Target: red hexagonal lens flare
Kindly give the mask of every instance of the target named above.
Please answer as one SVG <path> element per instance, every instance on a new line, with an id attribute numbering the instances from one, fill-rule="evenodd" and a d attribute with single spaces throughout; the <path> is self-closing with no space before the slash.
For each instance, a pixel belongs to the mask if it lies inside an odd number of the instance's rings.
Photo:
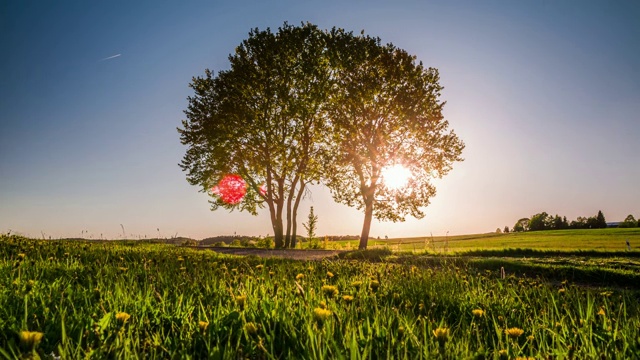
<path id="1" fill-rule="evenodd" d="M 228 174 L 223 177 L 218 184 L 211 189 L 212 193 L 219 196 L 222 201 L 228 204 L 234 205 L 239 203 L 243 199 L 245 195 L 247 190 L 247 186 L 246 182 L 242 178 L 242 177 L 236 174 Z"/>

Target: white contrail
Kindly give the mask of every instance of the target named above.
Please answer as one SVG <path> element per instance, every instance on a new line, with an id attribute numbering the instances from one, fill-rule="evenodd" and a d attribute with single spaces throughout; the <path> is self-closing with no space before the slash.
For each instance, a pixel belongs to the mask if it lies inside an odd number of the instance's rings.
<path id="1" fill-rule="evenodd" d="M 119 57 L 123 54 L 117 54 L 115 55 L 101 59 L 100 61 L 103 61 Z"/>

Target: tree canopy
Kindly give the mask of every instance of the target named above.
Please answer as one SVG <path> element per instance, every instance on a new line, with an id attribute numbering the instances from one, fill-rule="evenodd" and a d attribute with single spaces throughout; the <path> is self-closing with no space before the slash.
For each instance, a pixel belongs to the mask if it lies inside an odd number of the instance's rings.
<path id="1" fill-rule="evenodd" d="M 366 248 L 372 217 L 382 220 L 404 221 L 407 214 L 421 219 L 424 215 L 421 208 L 428 205 L 435 192 L 431 179 L 441 177 L 449 172 L 454 161 L 462 161 L 460 154 L 465 145 L 448 127 L 448 122 L 443 118 L 442 111 L 444 103 L 439 100 L 441 90 L 438 69 L 426 68 L 407 52 L 390 44 L 383 45 L 380 39 L 334 29 L 331 33 L 331 64 L 334 70 L 333 85 L 326 114 L 330 122 L 332 141 L 330 147 L 332 156 L 324 174 L 324 179 L 336 201 L 364 210 L 365 216 L 360 241 L 360 248 Z M 411 171 L 412 175 L 406 186 L 400 189 L 390 189 L 380 181 L 383 168 L 400 164 Z"/>
<path id="2" fill-rule="evenodd" d="M 365 216 L 360 241 L 360 248 L 366 248 L 372 218 L 402 222 L 408 214 L 421 219 L 424 215 L 421 208 L 427 206 L 436 192 L 431 180 L 447 174 L 455 161 L 462 161 L 463 142 L 452 132 L 442 114 L 444 103 L 439 100 L 441 90 L 438 69 L 424 67 L 415 57 L 391 44 L 382 44 L 380 39 L 336 29 L 322 31 L 312 24 L 293 26 L 286 24 L 275 33 L 254 29 L 229 58 L 231 68 L 215 74 L 207 69 L 203 77 L 195 77 L 190 85 L 196 95 L 190 96 L 183 127 L 178 129 L 182 142 L 188 149 L 180 165 L 187 174 L 188 181 L 211 195 L 212 210 L 220 208 L 237 209 L 255 214 L 260 207 L 268 206 L 273 228 L 276 247 L 295 245 L 297 209 L 309 183 L 321 180 L 330 188 L 335 200 L 364 210 Z M 399 164 L 410 170 L 412 175 L 405 187 L 393 189 L 380 180 L 383 168 Z M 242 201 L 236 201 L 239 196 L 219 196 L 219 180 L 231 175 L 241 177 L 244 182 L 240 186 Z M 241 181 L 234 181 L 235 189 Z"/>
<path id="3" fill-rule="evenodd" d="M 316 143 L 323 134 L 324 125 L 321 108 L 325 101 L 328 84 L 328 70 L 326 63 L 324 33 L 315 26 L 308 24 L 297 27 L 286 24 L 275 33 L 254 29 L 229 58 L 231 68 L 214 74 L 207 68 L 204 77 L 194 77 L 190 86 L 196 94 L 188 98 L 189 106 L 185 112 L 187 119 L 182 122 L 183 128 L 178 129 L 183 144 L 189 146 L 181 164 L 189 182 L 212 195 L 212 210 L 222 208 L 243 210 L 255 214 L 266 203 L 270 213 L 276 247 L 295 245 L 295 213 L 308 183 L 319 179 L 319 167 L 316 163 L 319 148 Z M 242 202 L 229 203 L 209 191 L 225 174 L 239 174 L 247 183 L 247 191 Z M 286 238 L 283 222 L 286 215 Z M 292 230 L 292 242 L 289 236 Z"/>

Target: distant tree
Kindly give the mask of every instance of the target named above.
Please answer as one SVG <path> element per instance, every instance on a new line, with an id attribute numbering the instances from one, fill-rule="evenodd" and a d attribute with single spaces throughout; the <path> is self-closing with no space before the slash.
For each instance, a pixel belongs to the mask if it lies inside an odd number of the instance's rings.
<path id="1" fill-rule="evenodd" d="M 513 232 L 521 232 L 528 231 L 529 227 L 529 223 L 530 219 L 528 218 L 520 218 L 513 227 Z"/>
<path id="2" fill-rule="evenodd" d="M 536 231 L 547 230 L 551 227 L 549 226 L 550 222 L 550 218 L 549 215 L 545 212 L 543 212 L 532 216 L 529 222 L 529 231 Z"/>
<path id="3" fill-rule="evenodd" d="M 598 228 L 598 222 L 597 218 L 592 216 L 588 218 L 586 224 L 586 228 L 590 229 L 594 229 Z"/>
<path id="4" fill-rule="evenodd" d="M 436 191 L 431 180 L 447 174 L 455 161 L 462 161 L 461 153 L 465 145 L 450 128 L 442 113 L 444 102 L 439 100 L 443 88 L 439 83 L 438 69 L 424 67 L 415 57 L 391 44 L 382 45 L 381 39 L 363 35 L 358 36 L 340 29 L 335 29 L 331 31 L 332 67 L 336 69 L 333 78 L 334 82 L 328 107 L 327 116 L 331 123 L 332 155 L 326 162 L 325 178 L 334 200 L 365 211 L 359 246 L 360 250 L 367 247 L 372 219 L 404 221 L 407 214 L 419 219 L 425 215 L 421 209 L 429 204 Z M 410 170 L 413 175 L 403 189 L 388 189 L 381 181 L 382 169 L 399 164 Z"/>
<path id="5" fill-rule="evenodd" d="M 572 221 L 571 222 L 569 227 L 572 229 L 582 229 L 587 228 L 587 218 L 578 216 L 576 220 Z"/>
<path id="6" fill-rule="evenodd" d="M 622 228 L 630 228 L 637 227 L 638 225 L 638 223 L 632 214 L 629 214 L 625 219 L 624 221 L 619 224 L 619 227 Z"/>
<path id="7" fill-rule="evenodd" d="M 563 220 L 560 216 L 556 214 L 553 218 L 552 225 L 552 229 L 557 230 L 565 229 L 566 228 Z"/>
<path id="8" fill-rule="evenodd" d="M 502 229 L 498 227 L 495 232 L 499 234 L 502 233 Z"/>
<path id="9" fill-rule="evenodd" d="M 569 224 L 567 220 L 566 216 L 563 216 L 562 224 L 562 228 L 564 229 L 568 229 L 569 228 Z"/>
<path id="10" fill-rule="evenodd" d="M 504 233 L 509 233 L 510 231 L 509 227 L 507 226 L 505 226 L 503 232 Z"/>
<path id="11" fill-rule="evenodd" d="M 606 228 L 607 226 L 607 224 L 604 216 L 602 212 L 602 211 L 599 210 L 597 215 L 596 218 L 596 226 L 599 228 Z"/>

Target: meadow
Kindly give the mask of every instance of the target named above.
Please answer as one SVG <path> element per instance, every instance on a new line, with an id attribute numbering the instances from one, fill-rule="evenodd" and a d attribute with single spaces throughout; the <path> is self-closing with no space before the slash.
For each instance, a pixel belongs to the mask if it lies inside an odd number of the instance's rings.
<path id="1" fill-rule="evenodd" d="M 640 282 L 636 253 L 612 252 L 606 255 L 567 252 L 560 256 L 549 250 L 496 250 L 492 253 L 470 252 L 465 255 L 435 255 L 427 253 L 395 252 L 385 249 L 346 253 L 339 259 L 308 261 L 222 255 L 211 251 L 143 241 L 45 241 L 5 235 L 0 238 L 0 356 L 8 359 L 23 358 L 231 359 L 246 358 L 271 359 L 297 358 L 312 359 L 342 358 L 347 359 L 514 359 L 518 358 L 591 359 L 631 359 L 640 357 L 640 292 L 632 285 Z M 621 282 L 590 283 L 588 277 L 575 277 L 575 271 L 589 273 L 593 268 L 597 277 L 608 276 Z"/>
<path id="2" fill-rule="evenodd" d="M 389 247 L 395 250 L 429 251 L 441 253 L 452 252 L 463 252 L 474 250 L 520 248 L 543 250 L 598 251 L 626 251 L 626 240 L 629 240 L 633 251 L 640 251 L 640 228 L 610 228 L 605 229 L 565 230 L 509 233 L 494 233 L 448 236 L 401 238 L 396 238 L 385 240 L 374 239 L 370 240 L 370 247 Z M 344 241 L 340 243 L 345 247 L 357 248 L 357 241 Z"/>

